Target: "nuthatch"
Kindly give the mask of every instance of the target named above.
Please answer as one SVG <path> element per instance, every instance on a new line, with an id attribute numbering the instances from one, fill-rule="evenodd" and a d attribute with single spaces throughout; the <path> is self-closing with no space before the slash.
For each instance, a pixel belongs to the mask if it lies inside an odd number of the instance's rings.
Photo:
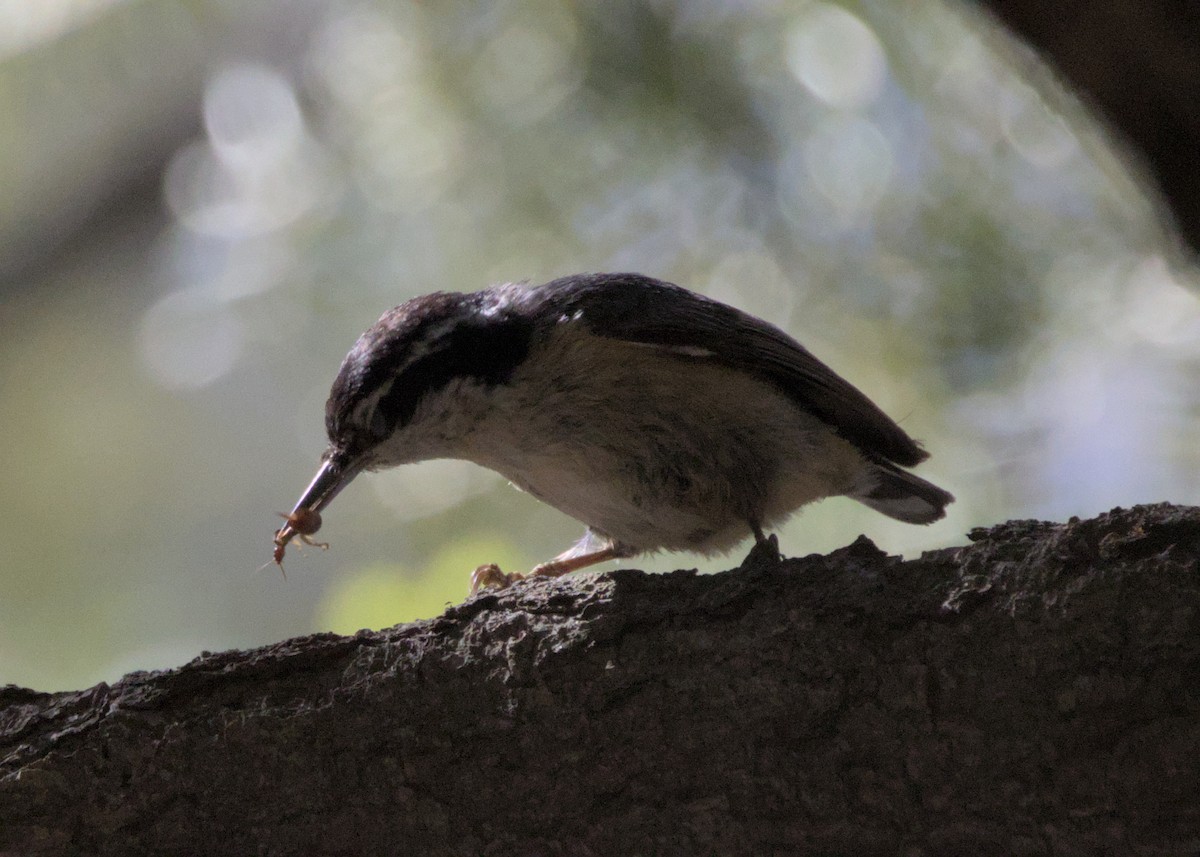
<path id="1" fill-rule="evenodd" d="M 534 568 L 531 575 L 559 575 L 605 560 L 658 550 L 727 551 L 751 533 L 756 539 L 810 501 L 843 494 L 897 520 L 924 525 L 942 518 L 952 494 L 902 469 L 922 462 L 928 454 L 869 399 L 774 325 L 675 285 L 635 274 L 580 274 L 536 286 L 504 283 L 473 293 L 435 293 L 411 300 L 389 311 L 360 337 L 341 365 L 326 405 L 327 448 L 320 469 L 275 537 L 276 563 L 293 536 L 309 542 L 330 502 L 358 473 L 436 458 L 464 459 L 494 470 L 528 493 L 587 525 L 584 539 L 563 554 Z M 524 576 L 481 565 L 471 587 L 507 585 Z"/>

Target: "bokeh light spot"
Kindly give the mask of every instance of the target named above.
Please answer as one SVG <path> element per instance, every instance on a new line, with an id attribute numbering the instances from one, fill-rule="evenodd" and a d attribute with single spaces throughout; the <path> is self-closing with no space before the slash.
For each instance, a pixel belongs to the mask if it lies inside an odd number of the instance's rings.
<path id="1" fill-rule="evenodd" d="M 1174 278 L 1164 258 L 1160 255 L 1152 255 L 1143 260 L 1132 273 L 1129 284 L 1129 292 L 1132 306 L 1128 310 L 1129 325 L 1134 334 L 1157 346 L 1174 347 L 1193 355 L 1200 351 L 1200 299 Z"/>
<path id="2" fill-rule="evenodd" d="M 495 474 L 467 461 L 441 459 L 426 462 L 376 476 L 371 483 L 379 499 L 400 519 L 406 521 L 416 520 L 448 510 L 472 497 L 496 487 L 503 480 Z"/>
<path id="3" fill-rule="evenodd" d="M 239 317 L 226 306 L 193 289 L 171 293 L 158 300 L 145 314 L 140 333 L 140 341 L 142 357 L 152 376 L 165 387 L 172 389 L 193 389 L 206 386 L 226 374 L 236 363 L 243 341 L 243 330 Z"/>
<path id="4" fill-rule="evenodd" d="M 875 124 L 864 118 L 849 116 L 831 116 L 820 123 L 804 145 L 804 156 L 807 170 L 813 186 L 828 201 L 841 225 L 850 227 L 872 214 L 887 188 L 893 168 L 893 158 L 890 144 Z"/>
<path id="5" fill-rule="evenodd" d="M 211 82 L 205 94 L 204 117 L 208 139 L 182 148 L 170 162 L 165 179 L 165 198 L 176 217 L 188 229 L 199 234 L 229 239 L 240 239 L 274 231 L 298 219 L 332 191 L 325 153 L 304 131 L 303 119 L 292 86 L 282 75 L 265 66 L 244 64 L 223 69 Z"/>
<path id="6" fill-rule="evenodd" d="M 88 18 L 99 16 L 112 7 L 129 0 L 40 0 L 33 2 L 26 0 L 0 0 L 0 59 L 60 36 L 72 28 L 82 27 Z"/>
<path id="7" fill-rule="evenodd" d="M 794 76 L 815 96 L 828 105 L 841 108 L 861 108 L 875 100 L 882 88 L 886 71 L 886 59 L 880 43 L 873 30 L 859 18 L 841 7 L 825 3 L 815 3 L 797 20 L 787 38 L 787 63 Z"/>
<path id="8" fill-rule="evenodd" d="M 303 123 L 298 104 L 290 84 L 281 74 L 265 66 L 256 64 L 235 64 L 220 71 L 209 85 L 205 93 L 203 110 L 206 130 L 213 147 L 222 159 L 253 164 L 268 163 L 295 147 L 302 133 Z"/>
<path id="9" fill-rule="evenodd" d="M 571 63 L 574 39 L 550 33 L 534 25 L 514 24 L 489 41 L 477 61 L 475 72 L 475 82 L 480 102 L 503 118 L 510 125 L 523 125 L 546 114 L 570 95 L 579 83 L 579 66 Z"/>
<path id="10" fill-rule="evenodd" d="M 1002 133 L 1018 153 L 1026 160 L 1043 169 L 1061 169 L 1079 150 L 1078 141 L 1062 116 L 1050 110 L 1043 99 L 1030 87 L 1022 86 L 1016 88 L 1012 99 L 1007 99 L 1001 111 L 1000 122 Z"/>

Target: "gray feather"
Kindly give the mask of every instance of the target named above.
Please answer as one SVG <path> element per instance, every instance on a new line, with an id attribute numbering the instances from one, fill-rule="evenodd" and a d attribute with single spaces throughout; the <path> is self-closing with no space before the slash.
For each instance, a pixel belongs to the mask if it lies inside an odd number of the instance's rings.
<path id="1" fill-rule="evenodd" d="M 840 436 L 857 446 L 867 457 L 912 467 L 929 456 L 912 438 L 870 400 L 782 330 L 741 311 L 669 283 L 636 274 L 581 274 L 554 280 L 527 293 L 530 300 L 547 302 L 557 310 L 556 319 L 579 319 L 596 335 L 669 348 L 680 356 L 710 354 L 712 359 L 773 384 L 800 406 L 826 423 Z"/>

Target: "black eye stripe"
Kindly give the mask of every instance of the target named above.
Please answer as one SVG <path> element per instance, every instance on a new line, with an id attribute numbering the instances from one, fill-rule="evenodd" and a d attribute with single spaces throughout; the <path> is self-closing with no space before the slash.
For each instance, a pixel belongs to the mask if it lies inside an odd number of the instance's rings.
<path id="1" fill-rule="evenodd" d="M 494 386 L 506 382 L 528 353 L 532 327 L 515 319 L 485 323 L 464 323 L 450 330 L 436 342 L 430 344 L 430 352 L 403 369 L 376 407 L 373 424 L 391 427 L 408 424 L 423 397 L 442 389 L 456 379 L 472 379 L 486 386 Z"/>
<path id="2" fill-rule="evenodd" d="M 331 444 L 351 455 L 358 454 L 411 420 L 423 398 L 461 377 L 491 386 L 506 382 L 527 354 L 534 329 L 533 322 L 518 315 L 498 312 L 484 294 L 435 293 L 414 299 L 391 310 L 361 336 L 343 362 L 326 403 L 326 425 Z"/>

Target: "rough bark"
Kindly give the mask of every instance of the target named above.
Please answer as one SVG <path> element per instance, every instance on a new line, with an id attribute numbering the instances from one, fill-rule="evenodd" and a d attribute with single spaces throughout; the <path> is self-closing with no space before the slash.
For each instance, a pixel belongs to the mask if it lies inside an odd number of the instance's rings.
<path id="1" fill-rule="evenodd" d="M 781 560 L 758 548 L 734 571 L 712 576 L 625 571 L 532 583 L 473 598 L 436 619 L 349 637 L 317 635 L 254 651 L 206 654 L 175 671 L 137 674 L 78 693 L 43 694 L 11 687 L 0 694 L 0 854 L 525 855 L 696 854 L 1175 855 L 1200 851 L 1200 510 L 1161 504 L 1060 524 L 1018 521 L 971 533 L 972 544 L 905 561 L 883 554 L 865 538 L 830 555 Z"/>
<path id="2" fill-rule="evenodd" d="M 979 5 L 989 10 L 1015 35 L 1028 44 L 1065 79 L 1070 89 L 1108 123 L 1126 152 L 1169 209 L 1194 262 L 1200 250 L 1200 172 L 1195 165 L 1200 138 L 1200 6 L 1176 0 L 1061 0 L 1052 4 L 1041 0 L 979 0 Z"/>

